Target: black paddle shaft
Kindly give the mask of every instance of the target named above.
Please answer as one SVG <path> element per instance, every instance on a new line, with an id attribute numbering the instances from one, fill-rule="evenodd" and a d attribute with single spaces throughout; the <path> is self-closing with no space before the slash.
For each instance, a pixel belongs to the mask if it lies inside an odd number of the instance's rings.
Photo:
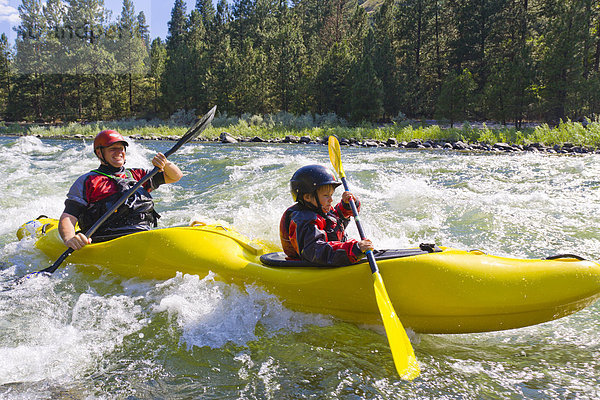
<path id="1" fill-rule="evenodd" d="M 361 240 L 367 239 L 363 229 L 358 214 L 358 210 L 355 203 L 351 197 L 350 204 Z M 372 273 L 375 273 L 379 271 L 376 262 L 373 252 L 369 249 L 366 254 Z M 343 184 L 345 191 L 349 191 L 349 187 L 347 181 L 344 176 L 340 178 Z"/>
<path id="2" fill-rule="evenodd" d="M 119 199 L 101 218 L 97 220 L 85 234 L 88 238 L 92 236 L 103 223 L 134 193 L 144 184 L 153 177 L 160 171 L 158 167 L 154 167 L 152 171 L 147 174 L 125 193 Z M 171 149 L 164 153 L 165 157 L 169 157 L 182 146 L 205 129 L 211 122 L 216 111 L 216 105 L 211 110 L 196 122 L 188 131 Z M 53 273 L 75 249 L 69 248 L 50 266 L 38 272 L 40 273 Z"/>

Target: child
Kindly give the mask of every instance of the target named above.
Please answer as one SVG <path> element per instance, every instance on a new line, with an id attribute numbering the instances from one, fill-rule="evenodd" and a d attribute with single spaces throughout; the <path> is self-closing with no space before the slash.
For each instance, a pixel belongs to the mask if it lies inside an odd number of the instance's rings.
<path id="1" fill-rule="evenodd" d="M 357 262 L 367 250 L 373 250 L 373 245 L 369 239 L 358 241 L 354 239 L 348 240 L 345 230 L 352 216 L 352 211 L 349 202 L 352 198 L 360 210 L 360 202 L 349 192 L 344 192 L 340 203 L 332 208 L 334 189 L 341 184 L 327 168 L 319 165 L 307 165 L 297 170 L 291 178 L 290 183 L 292 196 L 296 203 L 285 211 L 280 221 L 280 236 L 283 249 L 287 256 L 292 259 L 301 259 L 317 264 L 339 266 L 346 265 Z"/>

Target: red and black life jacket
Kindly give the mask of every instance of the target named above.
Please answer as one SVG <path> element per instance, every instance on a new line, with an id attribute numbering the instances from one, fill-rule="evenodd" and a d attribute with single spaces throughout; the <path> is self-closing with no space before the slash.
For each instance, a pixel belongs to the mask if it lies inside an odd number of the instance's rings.
<path id="1" fill-rule="evenodd" d="M 142 186 L 135 191 L 98 229 L 93 236 L 97 241 L 109 239 L 133 232 L 148 230 L 157 226 L 157 219 L 161 217 L 154 209 L 154 204 L 151 196 L 147 189 Z M 123 194 L 133 187 L 142 176 L 133 176 L 139 175 L 139 171 L 133 171 L 125 168 L 124 177 L 120 177 L 95 170 L 91 171 L 97 174 L 90 176 L 86 182 L 86 191 L 90 197 L 88 206 L 78 219 L 80 229 L 85 232 L 112 207 L 120 199 Z"/>
<path id="2" fill-rule="evenodd" d="M 296 203 L 285 211 L 280 221 L 280 237 L 283 250 L 290 259 L 302 259 L 314 263 L 324 265 L 346 265 L 357 261 L 362 254 L 356 240 L 347 238 L 345 231 L 352 211 L 346 210 L 341 202 L 326 214 L 319 212 L 304 205 Z"/>

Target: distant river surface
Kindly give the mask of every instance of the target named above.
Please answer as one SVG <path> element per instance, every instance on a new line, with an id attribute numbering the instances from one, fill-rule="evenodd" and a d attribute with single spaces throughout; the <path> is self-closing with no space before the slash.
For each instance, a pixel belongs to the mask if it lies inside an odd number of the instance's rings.
<path id="1" fill-rule="evenodd" d="M 327 316 L 294 312 L 259 287 L 238 287 L 207 277 L 180 275 L 166 281 L 125 280 L 108 272 L 94 277 L 69 264 L 62 266 L 51 278 L 41 277 L 13 287 L 16 278 L 49 265 L 49 260 L 35 248 L 31 239 L 18 242 L 15 233 L 21 224 L 42 214 L 59 217 L 68 188 L 78 176 L 98 166 L 89 142 L 0 136 L 0 298 L 0 399 L 187 399 L 441 399 L 595 399 L 600 398 L 600 302 L 572 316 L 531 327 L 493 333 L 454 335 L 410 334 L 423 376 L 409 383 L 397 378 L 385 336 L 379 331 L 334 320 Z M 594 260 L 600 259 L 600 155 L 566 156 L 531 154 L 495 154 L 342 147 L 342 157 L 349 184 L 364 206 L 361 215 L 367 234 L 378 248 L 410 247 L 426 242 L 464 249 L 479 249 L 492 254 L 525 258 L 538 258 L 569 252 Z M 189 143 L 170 158 L 186 173 L 180 182 L 153 192 L 162 227 L 186 224 L 193 220 L 224 223 L 246 235 L 277 242 L 279 217 L 292 202 L 287 183 L 296 168 L 311 163 L 329 164 L 327 146 L 315 145 Z M 128 148 L 128 166 L 149 167 L 153 153 L 168 150 L 174 142 L 137 141 Z M 348 234 L 358 236 L 353 224 Z"/>

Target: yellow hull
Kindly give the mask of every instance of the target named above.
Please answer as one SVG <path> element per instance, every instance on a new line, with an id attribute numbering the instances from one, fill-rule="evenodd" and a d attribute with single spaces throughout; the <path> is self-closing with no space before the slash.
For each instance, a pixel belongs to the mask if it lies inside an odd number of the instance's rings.
<path id="1" fill-rule="evenodd" d="M 404 326 L 423 333 L 466 333 L 492 331 L 523 327 L 563 317 L 594 303 L 600 296 L 600 265 L 594 262 L 569 258 L 554 260 L 526 260 L 500 257 L 442 247 L 442 252 L 378 261 L 379 268 L 394 307 Z M 300 311 L 332 315 L 346 321 L 369 324 L 381 324 L 368 263 L 336 268 L 274 268 L 263 265 L 259 258 L 264 252 L 277 251 L 266 244 L 253 242 L 236 232 L 220 226 L 200 226 L 160 229 L 128 235 L 108 242 L 93 244 L 73 253 L 67 260 L 85 268 L 99 266 L 122 276 L 161 280 L 173 277 L 177 271 L 202 277 L 212 271 L 223 281 L 239 284 L 255 283 L 281 298 L 288 308 Z M 19 238 L 32 233 L 39 237 L 35 245 L 53 261 L 66 249 L 57 233 L 55 219 L 42 219 L 34 226 L 25 224 L 18 231 Z M 43 234 L 39 223 L 46 225 Z"/>

